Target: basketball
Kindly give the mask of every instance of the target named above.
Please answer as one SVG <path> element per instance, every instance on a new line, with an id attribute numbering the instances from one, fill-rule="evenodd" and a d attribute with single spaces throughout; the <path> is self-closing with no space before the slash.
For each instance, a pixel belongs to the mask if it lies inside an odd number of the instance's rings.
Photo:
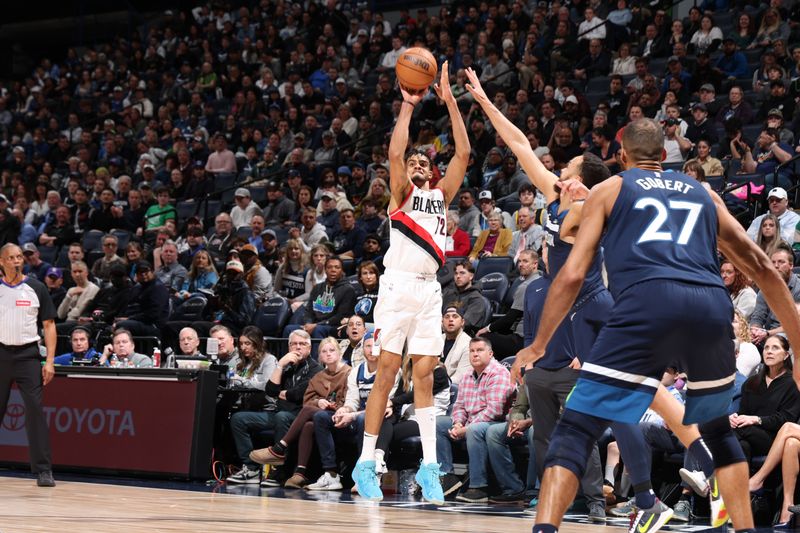
<path id="1" fill-rule="evenodd" d="M 437 62 L 431 52 L 426 49 L 418 47 L 414 47 L 406 50 L 398 59 L 396 65 L 396 75 L 400 84 L 405 90 L 418 91 L 426 89 L 435 79 L 437 72 Z"/>

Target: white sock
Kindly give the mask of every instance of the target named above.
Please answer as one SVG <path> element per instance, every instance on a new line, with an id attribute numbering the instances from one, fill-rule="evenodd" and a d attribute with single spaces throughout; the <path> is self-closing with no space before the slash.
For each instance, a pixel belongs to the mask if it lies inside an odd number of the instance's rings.
<path id="1" fill-rule="evenodd" d="M 378 436 L 369 434 L 365 432 L 364 435 L 361 455 L 359 461 L 371 461 L 375 460 L 376 450 L 376 445 Z"/>
<path id="2" fill-rule="evenodd" d="M 604 481 L 609 481 L 613 487 L 615 481 L 614 476 L 615 465 L 607 462 L 605 469 L 604 477 Z"/>
<path id="3" fill-rule="evenodd" d="M 415 408 L 415 413 L 419 429 L 423 453 L 423 464 L 431 464 L 437 462 L 436 451 L 436 424 L 435 407 L 431 406 L 423 408 Z"/>

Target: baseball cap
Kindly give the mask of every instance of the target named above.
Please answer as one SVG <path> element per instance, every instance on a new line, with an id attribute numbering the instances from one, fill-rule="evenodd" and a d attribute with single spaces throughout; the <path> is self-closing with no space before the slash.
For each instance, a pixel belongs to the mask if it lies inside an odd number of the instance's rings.
<path id="1" fill-rule="evenodd" d="M 31 243 L 27 243 L 22 246 L 23 255 L 25 253 L 34 253 L 38 252 L 38 249 L 35 244 Z"/>
<path id="2" fill-rule="evenodd" d="M 194 163 L 194 167 L 197 168 L 204 168 L 205 166 L 205 164 L 200 160 L 196 160 Z"/>
<path id="3" fill-rule="evenodd" d="M 707 107 L 702 103 L 697 103 L 692 106 L 692 110 L 701 110 L 705 112 L 707 112 Z"/>
<path id="4" fill-rule="evenodd" d="M 565 99 L 565 103 L 571 103 L 578 104 L 578 101 L 576 96 L 574 95 L 570 95 Z"/>
<path id="5" fill-rule="evenodd" d="M 277 239 L 277 236 L 274 230 L 270 229 L 265 229 L 261 234 L 262 238 L 266 236 L 268 236 L 274 239 Z"/>
<path id="6" fill-rule="evenodd" d="M 783 118 L 783 114 L 781 110 L 777 108 L 772 108 L 774 109 L 770 109 L 767 115 L 768 118 L 773 116 L 777 116 L 778 117 Z"/>
<path id="7" fill-rule="evenodd" d="M 267 185 L 267 190 L 274 191 L 279 190 L 280 186 L 278 182 L 274 181 L 270 181 Z"/>
<path id="8" fill-rule="evenodd" d="M 25 151 L 25 149 L 21 146 L 15 146 L 12 151 L 12 152 L 17 153 L 24 153 Z"/>
<path id="9" fill-rule="evenodd" d="M 346 85 L 346 80 L 344 78 L 340 77 L 335 80 L 336 85 L 337 84 L 341 83 L 345 83 Z"/>
<path id="10" fill-rule="evenodd" d="M 381 240 L 377 233 L 370 233 L 365 236 L 364 241 L 371 240 L 377 242 L 379 245 L 381 242 Z"/>
<path id="11" fill-rule="evenodd" d="M 463 309 L 458 306 L 450 304 L 445 307 L 443 314 L 451 313 L 452 312 L 456 313 L 463 318 L 464 314 L 464 313 Z"/>
<path id="12" fill-rule="evenodd" d="M 701 91 L 715 92 L 715 89 L 713 85 L 709 83 L 708 83 L 701 85 L 700 90 Z"/>
<path id="13" fill-rule="evenodd" d="M 493 198 L 492 192 L 488 190 L 484 190 L 479 193 L 478 197 L 479 201 L 482 200 L 492 200 Z"/>
<path id="14" fill-rule="evenodd" d="M 123 161 L 122 158 L 115 156 L 110 159 L 109 162 L 110 165 L 121 166 L 123 165 Z"/>
<path id="15" fill-rule="evenodd" d="M 358 30 L 357 35 L 360 36 L 367 36 L 368 34 L 367 30 L 362 28 Z"/>
<path id="16" fill-rule="evenodd" d="M 243 246 L 240 250 L 240 254 L 249 253 L 251 253 L 257 255 L 258 253 L 257 249 L 252 244 L 248 244 Z"/>
<path id="17" fill-rule="evenodd" d="M 143 260 L 136 263 L 136 273 L 151 271 L 153 270 L 152 266 L 149 261 Z"/>
<path id="18" fill-rule="evenodd" d="M 150 163 L 147 163 L 142 166 L 143 170 L 155 170 L 155 169 L 154 165 Z"/>
<path id="19" fill-rule="evenodd" d="M 353 175 L 349 167 L 342 165 L 344 166 L 340 166 L 337 170 L 337 174 L 344 174 L 349 176 Z"/>
<path id="20" fill-rule="evenodd" d="M 243 272 L 243 266 L 241 262 L 236 260 L 231 260 L 226 263 L 226 270 L 234 270 L 239 272 Z"/>
<path id="21" fill-rule="evenodd" d="M 51 267 L 47 269 L 46 273 L 46 277 L 54 277 L 59 279 L 63 278 L 63 274 L 61 269 L 56 267 Z"/>
<path id="22" fill-rule="evenodd" d="M 680 60 L 678 57 L 678 56 L 673 55 L 668 58 L 668 63 L 679 62 Z"/>
<path id="23" fill-rule="evenodd" d="M 321 194 L 321 199 L 328 199 L 332 200 L 335 199 L 335 195 L 333 193 L 326 191 Z"/>
<path id="24" fill-rule="evenodd" d="M 775 187 L 769 191 L 767 197 L 770 198 L 788 199 L 788 195 L 786 190 L 781 187 Z"/>
<path id="25" fill-rule="evenodd" d="M 251 197 L 251 193 L 250 192 L 247 188 L 241 187 L 235 190 L 234 196 L 237 197 L 245 197 L 249 198 Z"/>
<path id="26" fill-rule="evenodd" d="M 113 87 L 113 91 L 123 91 L 123 90 L 122 86 L 118 86 L 120 85 Z"/>
<path id="27" fill-rule="evenodd" d="M 299 171 L 297 170 L 292 169 L 287 172 L 287 177 L 291 178 L 294 177 L 298 177 L 301 175 Z"/>
<path id="28" fill-rule="evenodd" d="M 152 189 L 152 185 L 150 183 L 142 181 L 138 186 L 139 191 L 140 190 L 147 189 Z"/>
<path id="29" fill-rule="evenodd" d="M 300 139 L 305 140 L 305 136 L 304 133 L 300 132 L 299 132 L 294 135 L 294 139 Z"/>

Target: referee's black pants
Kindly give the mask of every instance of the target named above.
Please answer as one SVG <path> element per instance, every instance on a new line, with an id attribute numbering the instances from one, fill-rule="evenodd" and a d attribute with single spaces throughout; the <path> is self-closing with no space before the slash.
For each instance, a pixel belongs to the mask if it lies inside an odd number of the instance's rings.
<path id="1" fill-rule="evenodd" d="M 51 453 L 49 433 L 42 407 L 42 366 L 40 360 L 39 348 L 35 342 L 24 346 L 10 346 L 0 345 L 0 422 L 5 415 L 11 390 L 12 383 L 16 382 L 25 406 L 25 427 L 28 439 L 31 468 L 34 474 L 45 471 L 51 470 Z"/>

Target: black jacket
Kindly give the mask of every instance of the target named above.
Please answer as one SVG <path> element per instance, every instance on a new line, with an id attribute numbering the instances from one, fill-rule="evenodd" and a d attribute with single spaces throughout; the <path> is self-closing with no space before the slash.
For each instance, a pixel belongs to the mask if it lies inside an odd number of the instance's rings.
<path id="1" fill-rule="evenodd" d="M 221 282 L 217 284 L 216 292 L 219 297 L 219 306 L 223 313 L 220 323 L 230 328 L 234 334 L 238 334 L 244 327 L 251 324 L 256 310 L 256 306 L 254 294 L 243 279 L 239 279 L 231 280 L 224 278 Z"/>
<path id="2" fill-rule="evenodd" d="M 306 319 L 307 323 L 337 326 L 341 323 L 341 319 L 351 316 L 354 310 L 355 300 L 355 289 L 343 278 L 331 287 L 325 282 L 319 283 L 312 288 L 306 307 Z"/>
<path id="3" fill-rule="evenodd" d="M 152 325 L 160 329 L 166 324 L 169 312 L 169 294 L 168 289 L 157 279 L 136 285 L 131 289 L 129 299 L 130 304 L 127 307 L 123 316 L 129 319 Z"/>
<path id="4" fill-rule="evenodd" d="M 283 372 L 280 385 L 277 385 L 270 380 L 267 381 L 265 389 L 266 395 L 277 399 L 275 404 L 268 404 L 267 410 L 276 409 L 280 411 L 299 412 L 302 407 L 304 395 L 310 379 L 317 373 L 323 370 L 323 366 L 317 361 L 309 357 L 297 365 L 289 365 Z M 279 395 L 282 390 L 286 390 L 286 400 L 279 398 Z"/>

